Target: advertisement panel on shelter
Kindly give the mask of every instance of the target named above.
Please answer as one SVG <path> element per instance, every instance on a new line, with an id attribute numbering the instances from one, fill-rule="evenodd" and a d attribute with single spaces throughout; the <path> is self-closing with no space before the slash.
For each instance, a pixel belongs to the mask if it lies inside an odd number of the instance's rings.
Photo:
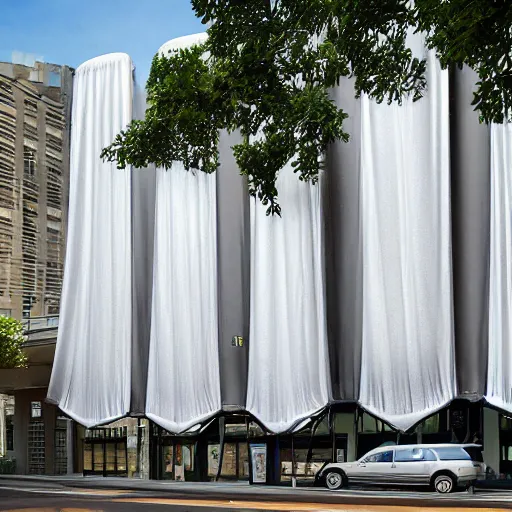
<path id="1" fill-rule="evenodd" d="M 251 445 L 251 459 L 252 467 L 253 483 L 266 483 L 266 469 L 267 449 L 266 444 L 259 444 L 257 445 Z"/>

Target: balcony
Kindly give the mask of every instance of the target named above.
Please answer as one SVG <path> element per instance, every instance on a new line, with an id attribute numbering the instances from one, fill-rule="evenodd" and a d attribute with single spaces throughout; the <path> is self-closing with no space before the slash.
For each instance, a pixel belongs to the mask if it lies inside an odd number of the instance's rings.
<path id="1" fill-rule="evenodd" d="M 59 315 L 48 315 L 46 316 L 32 317 L 23 319 L 22 324 L 24 328 L 24 332 L 27 337 L 26 346 L 31 346 L 50 343 L 55 343 L 57 337 L 57 333 L 59 321 Z"/>
<path id="2" fill-rule="evenodd" d="M 45 316 L 42 316 L 26 318 L 22 320 L 22 324 L 24 328 L 26 334 L 28 335 L 35 331 L 39 331 L 49 329 L 57 329 L 59 321 L 59 315 L 49 315 Z"/>

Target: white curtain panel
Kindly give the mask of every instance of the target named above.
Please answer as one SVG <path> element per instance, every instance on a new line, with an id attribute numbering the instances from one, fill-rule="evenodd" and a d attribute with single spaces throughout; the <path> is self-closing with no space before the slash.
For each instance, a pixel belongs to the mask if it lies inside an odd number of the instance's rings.
<path id="1" fill-rule="evenodd" d="M 170 170 L 157 169 L 157 178 L 154 259 L 153 274 L 153 291 L 146 413 L 148 417 L 170 432 L 181 432 L 210 417 L 221 409 L 218 339 L 217 301 L 216 189 L 216 177 L 199 171 L 185 171 L 181 164 L 177 163 Z"/>
<path id="2" fill-rule="evenodd" d="M 360 403 L 364 408 L 401 430 L 405 430 L 447 404 L 455 395 L 451 252 L 449 147 L 449 106 L 448 73 L 441 70 L 433 53 L 428 53 L 428 89 L 425 97 L 415 104 L 408 98 L 403 106 L 379 104 L 362 97 L 361 148 L 363 267 L 363 328 Z"/>
<path id="3" fill-rule="evenodd" d="M 490 228 L 491 238 L 490 261 L 488 374 L 486 399 L 489 403 L 512 413 L 512 124 L 491 125 L 491 223 Z"/>
<path id="4" fill-rule="evenodd" d="M 146 413 L 148 417 L 170 432 L 182 432 L 212 416 L 221 409 L 218 337 L 217 284 L 216 176 L 197 171 L 186 171 L 178 161 L 170 170 L 157 169 L 157 179 L 153 279 L 153 291 Z M 204 33 L 171 41 L 160 49 L 161 54 L 172 48 L 185 47 L 204 40 Z"/>
<path id="5" fill-rule="evenodd" d="M 320 186 L 300 182 L 289 163 L 280 173 L 277 184 L 283 217 L 266 216 L 266 206 L 251 198 L 251 251 L 250 338 L 247 409 L 271 431 L 278 433 L 287 430 L 300 420 L 316 412 L 328 403 L 330 396 L 325 310 L 322 208 Z"/>
<path id="6" fill-rule="evenodd" d="M 48 397 L 73 419 L 86 426 L 109 422 L 128 414 L 130 405 L 131 371 L 131 317 L 132 307 L 130 170 L 118 170 L 115 163 L 103 162 L 100 158 L 101 150 L 112 142 L 116 134 L 132 120 L 133 67 L 130 57 L 125 54 L 109 54 L 89 61 L 81 65 L 75 72 L 71 136 L 70 191 L 67 248 L 57 345 Z"/>

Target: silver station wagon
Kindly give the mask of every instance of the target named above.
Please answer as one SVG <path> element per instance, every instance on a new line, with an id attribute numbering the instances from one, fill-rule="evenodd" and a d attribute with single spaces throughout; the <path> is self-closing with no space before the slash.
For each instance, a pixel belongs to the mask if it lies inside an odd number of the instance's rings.
<path id="1" fill-rule="evenodd" d="M 332 490 L 340 489 L 349 485 L 410 486 L 428 486 L 440 493 L 449 493 L 460 487 L 468 487 L 471 483 L 485 474 L 485 467 L 482 456 L 481 446 L 473 444 L 450 444 L 428 445 L 402 445 L 381 447 L 371 451 L 359 460 L 351 463 L 328 463 L 316 474 L 317 482 Z"/>

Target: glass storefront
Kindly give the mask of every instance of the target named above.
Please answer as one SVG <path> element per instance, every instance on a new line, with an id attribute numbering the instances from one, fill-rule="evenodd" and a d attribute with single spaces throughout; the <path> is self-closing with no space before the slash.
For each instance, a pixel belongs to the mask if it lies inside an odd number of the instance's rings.
<path id="1" fill-rule="evenodd" d="M 122 428 L 102 428 L 86 429 L 85 434 L 83 453 L 83 471 L 84 475 L 99 475 L 106 476 L 110 475 L 123 476 L 128 476 L 127 445 L 127 432 L 126 427 Z"/>
<path id="2" fill-rule="evenodd" d="M 182 442 L 172 439 L 167 439 L 161 448 L 161 478 L 168 480 L 185 481 L 196 480 L 195 471 L 195 442 Z"/>

